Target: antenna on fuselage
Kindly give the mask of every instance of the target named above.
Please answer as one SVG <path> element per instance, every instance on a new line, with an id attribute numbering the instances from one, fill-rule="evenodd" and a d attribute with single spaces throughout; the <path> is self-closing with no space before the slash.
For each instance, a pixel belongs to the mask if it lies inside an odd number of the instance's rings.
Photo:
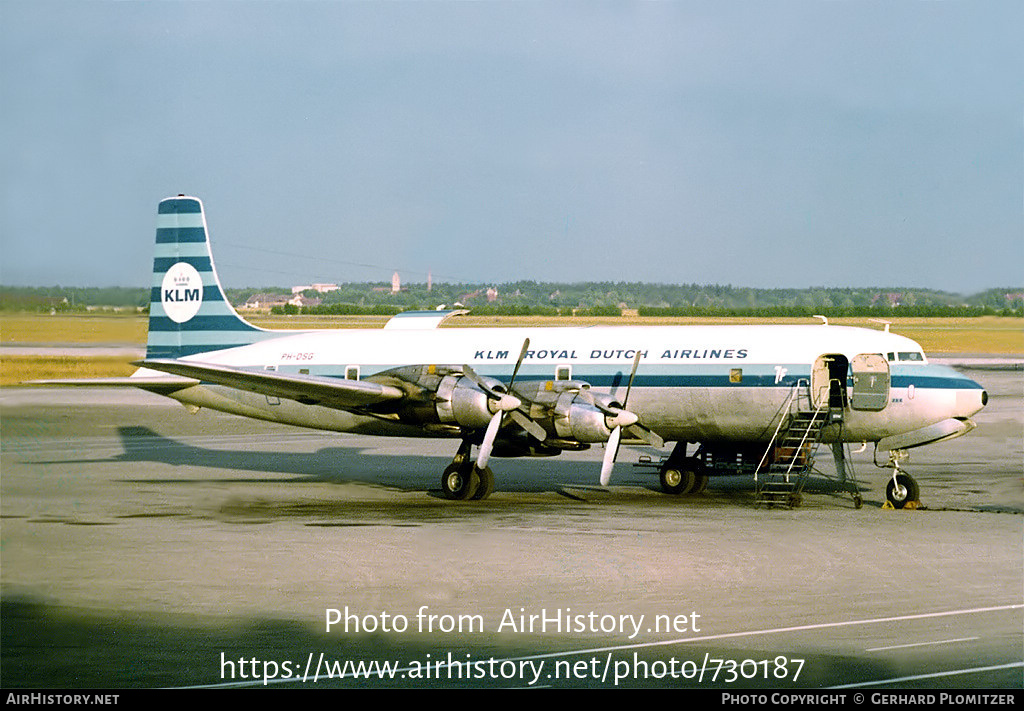
<path id="1" fill-rule="evenodd" d="M 879 323 L 884 325 L 884 332 L 888 333 L 890 330 L 891 322 L 884 320 L 871 318 L 869 321 Z"/>

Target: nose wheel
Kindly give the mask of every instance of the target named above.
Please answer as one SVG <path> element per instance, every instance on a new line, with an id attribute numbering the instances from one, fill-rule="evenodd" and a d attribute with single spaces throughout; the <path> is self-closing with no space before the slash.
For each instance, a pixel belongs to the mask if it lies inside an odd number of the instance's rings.
<path id="1" fill-rule="evenodd" d="M 888 463 L 893 469 L 893 474 L 886 487 L 886 497 L 889 504 L 896 509 L 902 509 L 907 507 L 914 508 L 919 504 L 920 490 L 919 485 L 913 477 L 900 469 L 899 460 L 906 458 L 906 451 L 890 451 L 890 459 Z"/>
<path id="2" fill-rule="evenodd" d="M 886 496 L 889 503 L 896 509 L 902 509 L 912 502 L 919 503 L 919 498 L 920 494 L 919 487 L 915 479 L 906 473 L 894 473 L 893 478 L 889 480 L 886 489 Z"/>

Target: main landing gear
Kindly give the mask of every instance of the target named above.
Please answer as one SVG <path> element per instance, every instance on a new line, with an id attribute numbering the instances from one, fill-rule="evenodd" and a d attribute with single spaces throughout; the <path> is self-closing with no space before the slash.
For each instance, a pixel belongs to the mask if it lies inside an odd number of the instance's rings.
<path id="1" fill-rule="evenodd" d="M 492 470 L 488 467 L 481 468 L 477 466 L 475 459 L 470 456 L 471 444 L 470 440 L 463 440 L 453 461 L 444 471 L 441 480 L 442 493 L 447 498 L 453 500 L 479 500 L 487 498 L 494 491 L 494 476 Z"/>
<path id="2" fill-rule="evenodd" d="M 679 442 L 669 457 L 659 469 L 659 477 L 662 488 L 666 493 L 675 495 L 696 494 L 704 491 L 708 482 L 708 475 L 704 472 L 702 463 L 697 457 L 686 457 L 686 442 Z"/>

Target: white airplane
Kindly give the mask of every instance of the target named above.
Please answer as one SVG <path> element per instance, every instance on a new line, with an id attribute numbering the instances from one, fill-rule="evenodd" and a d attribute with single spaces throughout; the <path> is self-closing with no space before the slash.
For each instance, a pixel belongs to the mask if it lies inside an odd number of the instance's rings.
<path id="1" fill-rule="evenodd" d="M 441 479 L 443 494 L 452 499 L 486 498 L 495 488 L 490 456 L 543 456 L 605 444 L 600 483 L 607 485 L 622 437 L 660 447 L 675 441 L 671 454 L 658 466 L 663 488 L 670 493 L 701 491 L 710 475 L 748 473 L 761 480 L 786 479 L 807 462 L 809 446 L 830 443 L 841 475 L 844 471 L 843 443 L 875 443 L 876 453 L 889 451 L 887 498 L 898 508 L 918 499 L 918 484 L 898 466 L 906 449 L 966 434 L 976 425 L 969 419 L 988 403 L 983 387 L 949 368 L 930 364 L 918 343 L 887 331 L 820 324 L 799 326 L 648 326 L 452 329 L 437 327 L 460 311 L 405 312 L 393 317 L 382 329 L 290 331 L 260 329 L 243 320 L 226 300 L 213 263 L 203 207 L 199 199 L 180 195 L 159 202 L 146 358 L 133 376 L 76 383 L 130 385 L 173 398 L 193 410 L 204 407 L 244 416 L 322 430 L 391 436 L 449 437 L 462 441 Z"/>

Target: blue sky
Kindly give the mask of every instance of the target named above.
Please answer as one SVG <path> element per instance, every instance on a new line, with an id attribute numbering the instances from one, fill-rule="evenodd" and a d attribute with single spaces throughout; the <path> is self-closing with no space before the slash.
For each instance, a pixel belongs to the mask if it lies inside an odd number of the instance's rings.
<path id="1" fill-rule="evenodd" d="M 454 280 L 478 282 L 599 280 L 729 284 L 754 287 L 913 286 L 965 292 L 1024 283 L 1024 6 L 1016 2 L 59 2 L 0 2 L 0 239 L 0 283 L 23 285 L 146 285 L 150 277 L 157 201 L 182 192 L 204 199 L 220 278 L 229 287 L 389 279 L 397 268 L 405 281 Z"/>

